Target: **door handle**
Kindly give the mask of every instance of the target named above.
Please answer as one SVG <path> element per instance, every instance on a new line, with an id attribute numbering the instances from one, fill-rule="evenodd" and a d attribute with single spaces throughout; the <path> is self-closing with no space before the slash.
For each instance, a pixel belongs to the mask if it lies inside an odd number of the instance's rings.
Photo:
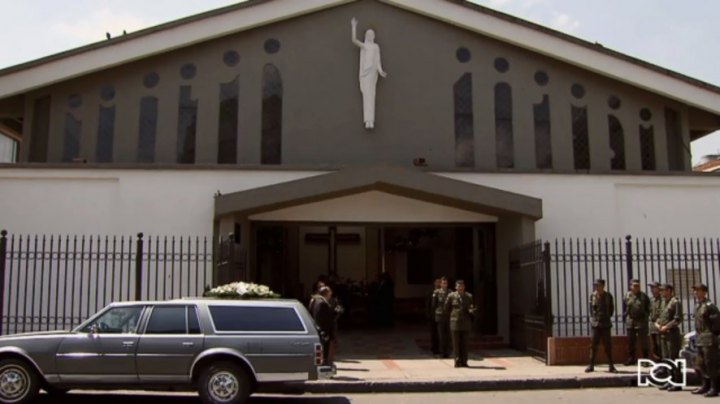
<path id="1" fill-rule="evenodd" d="M 190 348 L 188 347 L 193 347 L 195 345 L 194 342 L 184 342 L 183 341 L 182 346 L 186 347 Z"/>
<path id="2" fill-rule="evenodd" d="M 135 344 L 135 342 L 133 341 L 123 341 L 122 344 L 123 347 L 130 348 L 134 346 Z"/>

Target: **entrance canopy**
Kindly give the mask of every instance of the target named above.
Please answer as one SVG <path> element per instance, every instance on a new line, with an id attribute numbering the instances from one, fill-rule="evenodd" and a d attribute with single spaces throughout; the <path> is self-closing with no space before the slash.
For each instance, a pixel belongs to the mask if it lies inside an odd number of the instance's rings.
<path id="1" fill-rule="evenodd" d="M 534 220 L 542 219 L 542 201 L 539 199 L 405 168 L 382 166 L 356 167 L 336 172 L 254 189 L 218 196 L 215 201 L 215 218 L 231 215 L 244 217 L 252 221 L 368 222 L 446 222 L 497 222 L 500 216 L 520 216 Z"/>

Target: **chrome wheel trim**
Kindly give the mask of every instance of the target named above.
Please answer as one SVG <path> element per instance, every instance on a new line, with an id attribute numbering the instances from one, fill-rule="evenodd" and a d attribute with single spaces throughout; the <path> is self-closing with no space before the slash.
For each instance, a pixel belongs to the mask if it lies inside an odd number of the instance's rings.
<path id="1" fill-rule="evenodd" d="M 215 401 L 222 402 L 229 402 L 235 399 L 239 395 L 240 385 L 238 379 L 232 372 L 226 371 L 222 371 L 215 373 L 209 378 L 207 387 L 209 394 Z"/>
<path id="2" fill-rule="evenodd" d="M 21 366 L 10 364 L 0 368 L 0 397 L 4 402 L 11 403 L 20 401 L 29 393 L 30 383 L 30 376 L 26 370 Z"/>

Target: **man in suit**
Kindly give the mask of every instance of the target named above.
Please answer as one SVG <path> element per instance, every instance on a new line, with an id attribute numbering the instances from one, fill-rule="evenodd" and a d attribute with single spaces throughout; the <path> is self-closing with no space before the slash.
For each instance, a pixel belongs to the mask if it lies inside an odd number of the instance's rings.
<path id="1" fill-rule="evenodd" d="M 598 346 L 602 341 L 609 363 L 609 372 L 614 373 L 618 373 L 613 362 L 611 340 L 611 330 L 612 324 L 611 319 L 614 313 L 614 309 L 615 305 L 613 297 L 609 292 L 605 291 L 605 280 L 601 279 L 597 279 L 594 284 L 595 289 L 591 296 L 590 303 L 590 309 L 592 332 L 592 337 L 590 351 L 590 363 L 584 372 L 593 372 Z"/>
<path id="2" fill-rule="evenodd" d="M 475 310 L 471 294 L 465 292 L 465 285 L 463 280 L 457 280 L 455 287 L 456 291 L 448 295 L 445 305 L 445 310 L 450 313 L 450 329 L 452 337 L 455 367 L 468 367 L 468 353 L 469 335 Z"/>
<path id="3" fill-rule="evenodd" d="M 331 288 L 324 286 L 319 289 L 318 293 L 320 298 L 313 303 L 313 308 L 312 315 L 321 333 L 321 342 L 323 346 L 323 365 L 333 365 L 328 358 L 330 352 L 330 348 L 335 339 L 335 312 L 330 303 L 332 296 Z"/>
<path id="4" fill-rule="evenodd" d="M 432 297 L 432 313 L 436 327 L 436 333 L 438 337 L 438 354 L 442 355 L 443 358 L 449 358 L 451 338 L 450 333 L 450 324 L 449 326 L 450 317 L 445 305 L 450 292 L 448 288 L 448 279 L 442 276 L 440 283 L 440 288 L 436 289 Z"/>

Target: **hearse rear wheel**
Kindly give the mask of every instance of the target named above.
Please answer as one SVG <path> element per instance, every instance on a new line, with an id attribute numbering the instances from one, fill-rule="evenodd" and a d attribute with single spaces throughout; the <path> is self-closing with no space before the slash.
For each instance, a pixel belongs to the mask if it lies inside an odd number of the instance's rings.
<path id="1" fill-rule="evenodd" d="M 237 404 L 246 403 L 251 393 L 251 385 L 247 372 L 237 364 L 230 362 L 219 362 L 211 364 L 204 369 L 198 380 L 198 389 L 201 400 L 206 404 Z"/>

